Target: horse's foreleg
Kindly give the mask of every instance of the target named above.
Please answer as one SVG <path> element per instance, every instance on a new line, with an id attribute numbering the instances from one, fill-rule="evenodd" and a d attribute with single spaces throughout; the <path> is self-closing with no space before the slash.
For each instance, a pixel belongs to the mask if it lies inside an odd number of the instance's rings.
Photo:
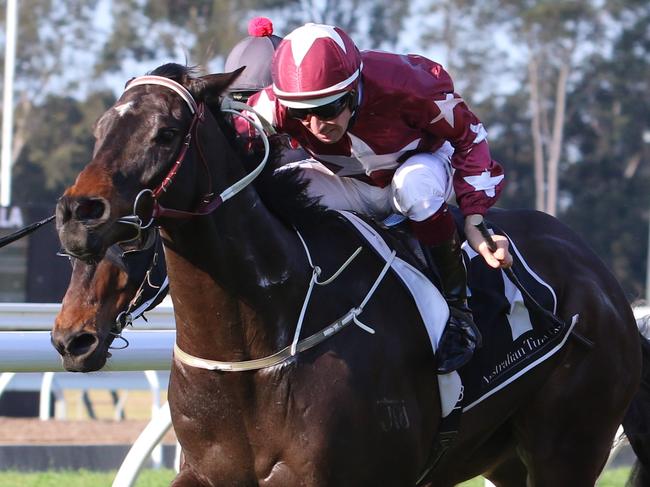
<path id="1" fill-rule="evenodd" d="M 526 486 L 528 474 L 526 467 L 518 456 L 514 455 L 507 460 L 501 463 L 489 472 L 485 473 L 484 476 L 497 487 L 522 487 Z"/>
<path id="2" fill-rule="evenodd" d="M 208 487 L 208 484 L 200 481 L 197 477 L 192 470 L 183 465 L 179 473 L 175 478 L 170 485 L 170 487 Z"/>

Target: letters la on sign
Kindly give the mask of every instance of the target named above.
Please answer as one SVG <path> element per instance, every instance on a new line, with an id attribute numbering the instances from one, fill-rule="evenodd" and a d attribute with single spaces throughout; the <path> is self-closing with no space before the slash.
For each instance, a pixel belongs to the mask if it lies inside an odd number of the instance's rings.
<path id="1" fill-rule="evenodd" d="M 23 221 L 22 213 L 20 207 L 0 207 L 0 228 L 15 228 L 24 226 Z"/>

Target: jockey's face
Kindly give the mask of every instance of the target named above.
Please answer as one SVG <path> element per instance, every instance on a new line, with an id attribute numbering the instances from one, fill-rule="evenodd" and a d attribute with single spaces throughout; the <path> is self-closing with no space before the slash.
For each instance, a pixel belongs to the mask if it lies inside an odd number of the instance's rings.
<path id="1" fill-rule="evenodd" d="M 310 113 L 303 119 L 301 119 L 301 123 L 320 141 L 327 144 L 332 144 L 338 142 L 346 132 L 352 113 L 349 107 L 346 107 L 339 115 L 332 119 L 326 120 L 322 120 L 316 115 Z"/>

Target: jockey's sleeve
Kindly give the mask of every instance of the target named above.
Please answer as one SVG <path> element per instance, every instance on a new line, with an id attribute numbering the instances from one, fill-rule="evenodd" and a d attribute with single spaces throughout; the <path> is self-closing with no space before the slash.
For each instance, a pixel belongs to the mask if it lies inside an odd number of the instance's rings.
<path id="1" fill-rule="evenodd" d="M 487 133 L 479 119 L 467 106 L 463 99 L 457 93 L 440 93 L 428 101 L 428 123 L 424 129 L 433 135 L 448 140 L 455 149 L 451 160 L 454 170 L 453 182 L 458 204 L 463 214 L 483 214 L 496 202 L 504 183 L 503 169 L 499 163 L 491 158 L 487 142 Z"/>
<path id="2" fill-rule="evenodd" d="M 286 123 L 286 111 L 282 110 L 270 87 L 255 94 L 249 98 L 248 103 L 256 112 L 245 112 L 245 114 L 258 121 L 261 116 L 270 124 L 274 127 L 278 134 L 284 134 L 286 138 L 287 150 L 283 152 L 281 162 L 285 163 L 303 160 L 310 156 L 301 148 L 297 140 L 292 136 L 291 131 L 286 129 L 286 125 L 291 125 Z M 238 117 L 234 124 L 237 131 L 243 139 L 248 141 L 248 148 L 252 149 L 259 140 L 255 127 L 242 117 Z"/>
<path id="3" fill-rule="evenodd" d="M 259 121 L 259 117 L 262 117 L 271 125 L 278 129 L 278 111 L 277 102 L 270 87 L 253 95 L 249 98 L 248 103 L 256 112 L 246 112 L 246 114 Z M 251 138 L 256 137 L 255 128 L 244 119 L 239 116 L 239 121 L 235 126 L 238 132 Z"/>

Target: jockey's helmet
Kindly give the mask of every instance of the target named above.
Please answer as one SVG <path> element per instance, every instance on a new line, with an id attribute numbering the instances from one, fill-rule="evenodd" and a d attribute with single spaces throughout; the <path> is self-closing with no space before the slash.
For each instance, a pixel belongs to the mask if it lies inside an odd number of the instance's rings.
<path id="1" fill-rule="evenodd" d="M 271 71 L 272 56 L 283 39 L 273 34 L 273 24 L 268 18 L 256 17 L 249 22 L 248 29 L 249 36 L 240 41 L 231 51 L 225 62 L 225 72 L 231 72 L 243 66 L 247 67 L 229 88 L 229 90 L 235 99 L 247 100 L 248 96 L 272 84 Z"/>
<path id="2" fill-rule="evenodd" d="M 349 36 L 340 28 L 328 25 L 309 23 L 296 29 L 286 36 L 276 51 L 273 60 L 272 68 L 273 90 L 280 103 L 290 108 L 307 109 L 329 104 L 339 99 L 356 88 L 362 67 L 361 53 Z"/>

